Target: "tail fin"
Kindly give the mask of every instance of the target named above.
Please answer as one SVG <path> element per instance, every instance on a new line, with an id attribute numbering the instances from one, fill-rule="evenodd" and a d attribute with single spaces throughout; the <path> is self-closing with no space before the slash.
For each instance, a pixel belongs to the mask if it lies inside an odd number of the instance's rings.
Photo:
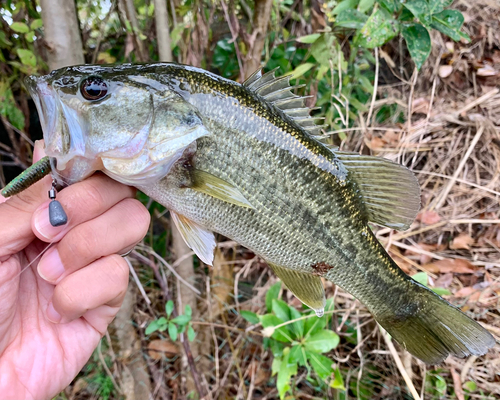
<path id="1" fill-rule="evenodd" d="M 495 339 L 487 330 L 436 294 L 424 287 L 419 287 L 419 306 L 409 306 L 402 315 L 385 316 L 381 318 L 375 317 L 394 339 L 416 357 L 428 364 L 436 364 L 442 361 L 450 354 L 461 358 L 471 355 L 482 355 L 495 345 Z"/>

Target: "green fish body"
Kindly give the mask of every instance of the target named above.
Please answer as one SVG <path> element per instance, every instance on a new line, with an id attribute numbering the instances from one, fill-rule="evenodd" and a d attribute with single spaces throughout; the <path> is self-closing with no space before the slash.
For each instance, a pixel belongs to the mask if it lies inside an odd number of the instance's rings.
<path id="1" fill-rule="evenodd" d="M 53 170 L 61 180 L 70 183 L 83 179 L 97 169 L 122 182 L 135 186 L 170 210 L 173 219 L 187 243 L 205 263 L 211 264 L 215 245 L 214 231 L 233 239 L 262 257 L 297 297 L 321 315 L 326 301 L 321 278 L 332 281 L 360 300 L 387 331 L 412 354 L 428 363 L 438 363 L 451 354 L 460 357 L 485 354 L 495 342 L 490 333 L 433 292 L 408 277 L 393 261 L 371 232 L 368 221 L 396 229 L 408 229 L 420 206 L 418 182 L 408 169 L 384 159 L 332 150 L 313 137 L 320 129 L 303 105 L 304 99 L 291 94 L 288 78 L 275 78 L 273 72 L 263 75 L 256 73 L 242 85 L 199 69 L 173 64 L 155 64 L 113 67 L 87 66 L 64 68 L 44 77 L 31 79 L 29 86 L 41 116 L 47 153 L 53 160 Z"/>

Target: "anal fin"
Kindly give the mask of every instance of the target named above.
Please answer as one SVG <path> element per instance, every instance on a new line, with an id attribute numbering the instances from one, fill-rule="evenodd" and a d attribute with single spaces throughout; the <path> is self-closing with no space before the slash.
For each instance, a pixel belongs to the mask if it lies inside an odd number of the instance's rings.
<path id="1" fill-rule="evenodd" d="M 324 308 L 326 303 L 324 288 L 320 277 L 307 273 L 297 271 L 276 265 L 268 262 L 268 264 L 274 272 L 294 295 L 301 301 L 315 311 L 318 316 L 322 316 L 324 312 Z"/>
<path id="2" fill-rule="evenodd" d="M 201 192 L 226 202 L 242 207 L 253 208 L 253 207 L 250 203 L 238 189 L 229 183 L 211 174 L 204 171 L 196 169 L 192 171 L 193 183 L 191 189 Z"/>
<path id="3" fill-rule="evenodd" d="M 198 224 L 177 213 L 170 211 L 171 216 L 177 228 L 181 234 L 188 247 L 192 249 L 199 258 L 205 263 L 212 266 L 214 257 L 214 250 L 216 246 L 215 236 L 212 232 L 204 228 Z"/>

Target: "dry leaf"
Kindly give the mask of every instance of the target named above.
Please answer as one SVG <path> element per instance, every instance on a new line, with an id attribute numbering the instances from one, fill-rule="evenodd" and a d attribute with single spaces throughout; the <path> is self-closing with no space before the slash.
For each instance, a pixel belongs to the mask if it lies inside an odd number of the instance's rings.
<path id="1" fill-rule="evenodd" d="M 416 113 L 427 114 L 429 110 L 430 103 L 429 100 L 423 97 L 422 97 L 415 99 L 413 103 L 413 112 Z"/>
<path id="2" fill-rule="evenodd" d="M 454 294 L 455 297 L 457 297 L 461 298 L 470 296 L 472 294 L 478 290 L 471 287 L 463 287 L 455 293 Z"/>
<path id="3" fill-rule="evenodd" d="M 461 249 L 466 249 L 466 250 L 470 249 L 470 246 L 474 243 L 474 239 L 467 234 L 463 233 L 456 237 L 455 237 L 449 247 L 454 250 Z"/>
<path id="4" fill-rule="evenodd" d="M 370 142 L 368 147 L 372 150 L 377 150 L 383 148 L 386 144 L 383 139 L 382 139 L 378 137 L 373 137 Z"/>
<path id="5" fill-rule="evenodd" d="M 417 220 L 420 220 L 423 224 L 430 225 L 434 224 L 440 221 L 441 219 L 437 212 L 433 211 L 421 211 L 417 216 Z"/>
<path id="6" fill-rule="evenodd" d="M 148 345 L 148 353 L 151 358 L 155 360 L 159 360 L 165 357 L 170 358 L 178 354 L 178 350 L 176 345 L 171 342 L 167 340 L 152 340 Z"/>
<path id="7" fill-rule="evenodd" d="M 450 76 L 453 71 L 453 67 L 450 65 L 441 65 L 439 68 L 439 69 L 438 73 L 441 78 L 446 78 Z"/>
<path id="8" fill-rule="evenodd" d="M 427 264 L 423 266 L 424 269 L 429 270 L 435 273 L 439 272 L 443 274 L 448 273 L 467 274 L 471 274 L 475 272 L 475 268 L 468 260 L 462 259 L 444 259 L 440 260 Z"/>
<path id="9" fill-rule="evenodd" d="M 494 70 L 496 69 L 492 66 L 488 64 L 485 64 L 484 67 L 478 69 L 477 72 L 477 76 L 483 76 L 481 77 L 491 76 L 495 76 L 500 73 L 500 71 Z"/>

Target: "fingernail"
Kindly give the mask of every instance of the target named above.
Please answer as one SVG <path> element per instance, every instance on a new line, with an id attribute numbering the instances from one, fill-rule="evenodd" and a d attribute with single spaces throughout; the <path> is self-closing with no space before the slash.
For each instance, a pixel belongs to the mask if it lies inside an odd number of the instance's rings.
<path id="1" fill-rule="evenodd" d="M 50 302 L 48 306 L 46 311 L 46 315 L 49 320 L 54 323 L 59 323 L 62 319 L 61 315 L 56 311 L 54 307 L 52 302 Z"/>
<path id="2" fill-rule="evenodd" d="M 48 240 L 52 240 L 57 235 L 66 227 L 62 226 L 55 227 L 50 224 L 48 209 L 49 203 L 47 205 L 42 207 L 35 211 L 33 216 L 35 229 L 39 232 L 38 233 Z"/>
<path id="3" fill-rule="evenodd" d="M 64 266 L 61 261 L 59 254 L 56 248 L 50 248 L 43 256 L 38 265 L 37 269 L 40 276 L 45 280 L 51 283 L 56 283 L 59 278 L 61 277 L 65 270 Z"/>

